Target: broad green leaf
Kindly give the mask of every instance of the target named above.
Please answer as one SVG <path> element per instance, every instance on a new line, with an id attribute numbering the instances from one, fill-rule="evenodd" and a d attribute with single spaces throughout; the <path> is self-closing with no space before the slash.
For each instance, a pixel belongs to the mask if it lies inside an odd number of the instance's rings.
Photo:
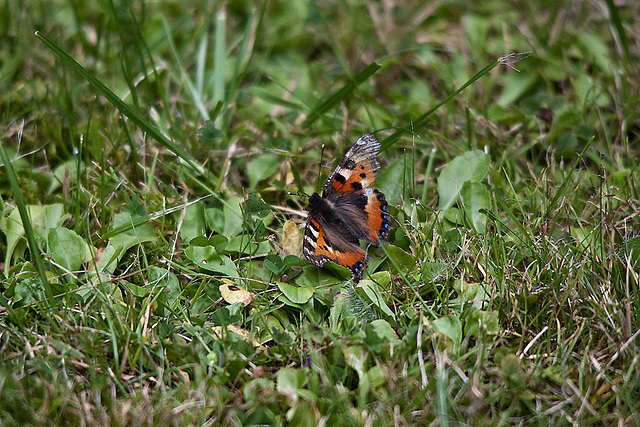
<path id="1" fill-rule="evenodd" d="M 414 270 L 416 267 L 417 262 L 415 258 L 406 252 L 402 249 L 396 246 L 389 244 L 386 248 L 389 257 L 392 261 L 392 265 L 400 269 L 402 273 L 408 273 Z"/>
<path id="2" fill-rule="evenodd" d="M 426 282 L 430 282 L 445 278 L 450 273 L 452 269 L 451 264 L 440 261 L 435 262 L 424 262 L 420 265 L 421 271 L 422 280 Z"/>
<path id="3" fill-rule="evenodd" d="M 124 253 L 131 247 L 147 242 L 154 242 L 157 238 L 154 227 L 148 222 L 135 226 L 134 223 L 135 218 L 128 212 L 123 212 L 115 214 L 113 221 L 112 230 L 125 226 L 132 226 L 129 230 L 117 234 L 108 240 L 116 247 L 121 246 Z"/>
<path id="4" fill-rule="evenodd" d="M 391 326 L 386 320 L 382 319 L 378 319 L 371 322 L 370 325 L 378 336 L 390 344 L 395 345 L 399 345 L 400 341 L 398 338 L 396 333 Z"/>
<path id="5" fill-rule="evenodd" d="M 537 74 L 533 73 L 508 73 L 504 78 L 504 85 L 501 93 L 496 103 L 500 107 L 505 107 L 517 101 L 537 83 Z"/>
<path id="6" fill-rule="evenodd" d="M 21 280 L 15 285 L 13 298 L 14 302 L 20 301 L 24 304 L 32 303 L 36 301 L 43 300 L 46 298 L 44 287 L 38 276 L 33 270 L 35 270 L 31 264 L 26 263 L 25 267 L 20 274 Z"/>
<path id="7" fill-rule="evenodd" d="M 265 154 L 253 158 L 248 164 L 246 169 L 249 180 L 249 185 L 254 190 L 259 182 L 272 176 L 277 170 L 277 169 L 282 162 L 282 158 L 274 154 Z"/>
<path id="8" fill-rule="evenodd" d="M 439 204 L 439 209 L 444 211 L 450 207 L 457 201 L 464 182 L 469 181 L 475 181 L 479 182 L 483 181 L 489 171 L 490 161 L 490 156 L 479 150 L 473 150 L 457 157 L 450 162 L 442 171 L 437 181 L 438 191 L 440 199 Z"/>
<path id="9" fill-rule="evenodd" d="M 233 237 L 242 232 L 244 219 L 241 207 L 242 199 L 238 197 L 233 197 L 228 200 L 223 207 L 224 221 L 224 228 L 222 234 L 228 237 Z"/>
<path id="10" fill-rule="evenodd" d="M 182 292 L 179 281 L 175 274 L 163 268 L 151 266 L 148 271 L 148 279 L 150 287 L 153 289 L 154 294 L 161 293 L 158 297 L 161 301 L 166 303 L 169 307 L 173 308 L 177 305 L 180 294 Z M 168 311 L 164 311 L 164 315 L 168 315 Z"/>
<path id="11" fill-rule="evenodd" d="M 464 211 L 453 206 L 443 211 L 442 215 L 445 220 L 453 224 L 453 227 L 456 227 L 465 225 Z"/>
<path id="12" fill-rule="evenodd" d="M 219 234 L 224 231 L 224 225 L 225 221 L 223 209 L 219 208 L 215 207 L 216 208 L 209 208 L 205 209 L 205 214 L 206 224 L 209 229 Z"/>
<path id="13" fill-rule="evenodd" d="M 123 252 L 121 246 L 116 246 L 111 243 L 109 243 L 100 256 L 98 267 L 98 271 L 110 274 L 114 272 L 118 261 L 120 257 Z"/>
<path id="14" fill-rule="evenodd" d="M 148 289 L 147 289 L 132 283 L 124 281 L 125 282 L 121 282 L 122 287 L 123 286 L 136 297 L 141 298 L 143 298 L 150 294 Z"/>
<path id="15" fill-rule="evenodd" d="M 244 204 L 244 209 L 247 223 L 252 230 L 256 230 L 262 228 L 264 229 L 264 220 L 268 217 L 271 212 L 270 207 L 260 198 L 259 194 L 253 191 L 250 191 Z"/>
<path id="16" fill-rule="evenodd" d="M 394 206 L 399 205 L 408 182 L 410 182 L 411 177 L 410 170 L 411 164 L 410 157 L 406 155 L 397 159 L 393 163 L 382 169 L 374 184 L 374 186 L 380 189 L 384 193 L 388 204 Z"/>
<path id="17" fill-rule="evenodd" d="M 593 62 L 606 73 L 613 74 L 615 67 L 611 64 L 615 63 L 610 56 L 610 52 L 612 52 L 607 42 L 603 39 L 601 35 L 594 32 L 580 31 L 576 33 L 578 43 L 582 46 L 581 51 L 589 62 Z"/>
<path id="18" fill-rule="evenodd" d="M 387 382 L 387 380 L 382 369 L 380 365 L 376 364 L 370 369 L 361 377 L 358 385 L 358 389 L 359 395 L 363 398 L 369 391 L 381 386 Z"/>
<path id="19" fill-rule="evenodd" d="M 238 277 L 238 274 L 235 263 L 228 257 L 223 255 L 222 256 L 218 254 L 213 246 L 198 246 L 190 245 L 185 250 L 185 255 L 193 262 L 200 267 L 208 271 L 224 274 L 231 277 Z"/>
<path id="20" fill-rule="evenodd" d="M 202 202 L 199 202 L 186 207 L 185 215 L 180 228 L 180 237 L 183 243 L 187 244 L 194 238 L 205 235 L 206 230 L 204 212 L 204 206 Z M 178 211 L 178 215 L 182 214 Z"/>
<path id="21" fill-rule="evenodd" d="M 304 388 L 307 380 L 307 376 L 304 370 L 295 368 L 286 367 L 278 370 L 276 381 L 278 393 L 279 392 L 290 397 L 295 397 L 300 390 Z"/>
<path id="22" fill-rule="evenodd" d="M 219 254 L 225 251 L 230 241 L 226 237 L 222 235 L 217 234 L 210 237 L 201 236 L 191 240 L 190 245 L 195 246 L 213 246 Z"/>
<path id="23" fill-rule="evenodd" d="M 457 315 L 449 315 L 429 322 L 435 331 L 445 336 L 449 340 L 452 345 L 454 353 L 458 353 L 462 339 L 462 325 L 460 319 Z"/>
<path id="24" fill-rule="evenodd" d="M 49 230 L 48 239 L 49 250 L 54 261 L 69 271 L 78 271 L 83 263 L 88 262 L 91 258 L 91 253 L 88 245 L 79 235 L 72 230 L 67 229 L 63 227 L 57 227 Z"/>
<path id="25" fill-rule="evenodd" d="M 348 347 L 344 350 L 344 354 L 347 365 L 354 369 L 358 374 L 361 379 L 365 375 L 365 366 L 367 359 L 368 354 L 363 346 L 359 345 L 353 345 Z"/>
<path id="26" fill-rule="evenodd" d="M 481 327 L 486 329 L 486 333 L 491 336 L 496 337 L 500 331 L 499 327 L 498 312 L 496 311 L 475 310 L 466 318 L 465 327 L 465 334 L 469 334 L 474 336 L 479 337 L 479 328 Z"/>
<path id="27" fill-rule="evenodd" d="M 374 305 L 378 311 L 391 318 L 395 321 L 395 314 L 390 310 L 380 292 L 378 284 L 371 280 L 367 279 L 363 279 L 358 283 L 357 288 L 362 290 L 366 296 L 370 303 Z M 388 272 L 384 272 L 388 274 Z"/>
<path id="28" fill-rule="evenodd" d="M 238 253 L 255 256 L 268 254 L 272 252 L 272 247 L 270 242 L 266 240 L 261 241 L 258 243 L 251 241 L 250 237 L 246 235 L 240 235 L 230 239 L 228 244 L 225 249 L 225 252 L 230 253 Z"/>
<path id="29" fill-rule="evenodd" d="M 283 282 L 276 282 L 277 285 L 280 291 L 285 295 L 287 299 L 294 303 L 299 304 L 303 304 L 310 300 L 314 293 L 316 289 L 309 287 L 303 287 L 291 285 Z"/>
<path id="30" fill-rule="evenodd" d="M 585 73 L 580 73 L 576 78 L 572 79 L 572 85 L 576 94 L 579 98 L 581 103 L 584 105 L 591 105 L 606 106 L 611 103 L 605 88 L 600 87 L 598 83 L 593 80 L 592 76 Z"/>
<path id="31" fill-rule="evenodd" d="M 474 229 L 479 233 L 484 234 L 486 231 L 486 215 L 479 212 L 480 209 L 490 210 L 490 194 L 485 185 L 474 181 L 466 181 L 463 185 L 460 195 L 463 201 L 464 210 L 468 221 L 470 221 Z"/>
<path id="32" fill-rule="evenodd" d="M 44 246 L 50 229 L 61 226 L 70 215 L 64 213 L 64 209 L 62 204 L 52 204 L 50 205 L 26 206 L 28 211 L 35 236 L 38 242 Z M 25 232 L 18 209 L 14 209 L 7 218 L 0 221 L 0 230 L 5 233 L 7 245 L 5 256 L 5 274 L 7 274 L 11 266 L 11 260 L 18 256 L 22 256 L 26 248 Z"/>
<path id="33" fill-rule="evenodd" d="M 495 122 L 503 126 L 512 126 L 512 125 L 524 122 L 529 118 L 522 111 L 509 107 L 503 107 L 499 105 L 494 104 L 489 108 L 487 113 L 490 120 Z"/>
<path id="34" fill-rule="evenodd" d="M 147 242 L 152 242 L 156 240 L 156 235 L 155 230 L 151 224 L 147 222 L 139 225 L 134 225 L 136 219 L 128 212 L 123 212 L 115 215 L 113 220 L 112 231 L 121 227 L 131 227 L 124 231 L 120 232 L 109 239 L 109 244 L 101 256 L 98 268 L 100 272 L 112 273 L 117 266 L 117 264 L 127 250 L 137 245 Z"/>
<path id="35" fill-rule="evenodd" d="M 83 359 L 86 357 L 81 351 L 74 347 L 64 342 L 54 339 L 50 337 L 46 337 L 46 343 L 54 348 L 58 351 L 58 356 L 62 356 L 66 358 L 70 358 Z"/>

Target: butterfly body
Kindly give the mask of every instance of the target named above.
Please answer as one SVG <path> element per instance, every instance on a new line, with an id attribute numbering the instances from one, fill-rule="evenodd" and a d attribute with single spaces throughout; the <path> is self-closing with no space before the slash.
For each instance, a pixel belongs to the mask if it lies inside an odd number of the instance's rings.
<path id="1" fill-rule="evenodd" d="M 334 262 L 349 268 L 357 280 L 361 279 L 362 272 L 370 259 L 360 245 L 359 240 L 363 240 L 376 246 L 387 239 L 391 227 L 390 216 L 387 210 L 387 204 L 384 194 L 378 189 L 370 186 L 375 180 L 379 164 L 375 158 L 380 149 L 380 144 L 372 134 L 364 134 L 356 141 L 324 185 L 322 195 L 314 192 L 309 198 L 309 212 L 305 231 L 303 249 L 305 258 L 312 263 L 322 267 L 327 262 Z"/>

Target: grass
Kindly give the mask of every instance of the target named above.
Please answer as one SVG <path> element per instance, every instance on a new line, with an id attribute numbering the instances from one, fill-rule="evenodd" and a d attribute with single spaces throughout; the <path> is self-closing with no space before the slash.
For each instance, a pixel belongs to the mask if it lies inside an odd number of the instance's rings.
<path id="1" fill-rule="evenodd" d="M 2 163 L 0 170 L 0 423 L 5 424 L 247 425 L 251 424 L 366 425 L 640 424 L 638 244 L 638 149 L 640 85 L 637 44 L 639 5 L 577 1 L 542 5 L 493 0 L 469 8 L 453 1 L 431 4 L 410 0 L 397 3 L 305 2 L 84 2 L 26 0 L 3 3 L 0 21 L 0 135 Z M 377 185 L 387 196 L 395 225 L 389 243 L 374 251 L 365 279 L 355 285 L 340 267 L 318 268 L 297 257 L 305 202 L 297 193 L 316 190 L 358 135 L 374 130 L 384 146 Z M 531 53 L 507 66 L 496 59 L 513 52 Z"/>

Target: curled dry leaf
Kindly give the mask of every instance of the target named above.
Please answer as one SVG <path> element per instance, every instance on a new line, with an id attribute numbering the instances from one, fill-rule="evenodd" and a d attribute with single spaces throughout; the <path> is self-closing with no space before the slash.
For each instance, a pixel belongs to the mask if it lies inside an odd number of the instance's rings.
<path id="1" fill-rule="evenodd" d="M 222 279 L 223 283 L 219 288 L 223 299 L 229 304 L 233 304 L 238 302 L 242 302 L 245 306 L 252 302 L 256 297 L 256 295 L 252 293 L 247 291 L 241 287 L 237 285 L 232 281 L 228 279 Z"/>
<path id="2" fill-rule="evenodd" d="M 301 256 L 303 243 L 303 238 L 298 225 L 292 220 L 288 220 L 283 224 L 282 239 L 282 246 L 283 250 L 286 254 L 291 255 Z"/>

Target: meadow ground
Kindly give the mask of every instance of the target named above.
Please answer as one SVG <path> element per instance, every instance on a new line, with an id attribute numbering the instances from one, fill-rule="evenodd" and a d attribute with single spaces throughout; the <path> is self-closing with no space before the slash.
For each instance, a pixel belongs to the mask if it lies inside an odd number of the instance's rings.
<path id="1" fill-rule="evenodd" d="M 640 2 L 607 0 L 543 2 L 488 0 L 483 2 L 435 1 L 201 1 L 125 2 L 27 0 L 1 3 L 0 19 L 0 424 L 70 425 L 447 425 L 451 424 L 640 425 L 640 321 L 639 262 Z M 377 186 L 386 194 L 394 227 L 387 244 L 369 250 L 372 259 L 361 282 L 354 283 L 343 266 L 317 267 L 299 257 L 307 195 L 317 191 L 356 137 L 373 131 L 382 144 Z"/>

